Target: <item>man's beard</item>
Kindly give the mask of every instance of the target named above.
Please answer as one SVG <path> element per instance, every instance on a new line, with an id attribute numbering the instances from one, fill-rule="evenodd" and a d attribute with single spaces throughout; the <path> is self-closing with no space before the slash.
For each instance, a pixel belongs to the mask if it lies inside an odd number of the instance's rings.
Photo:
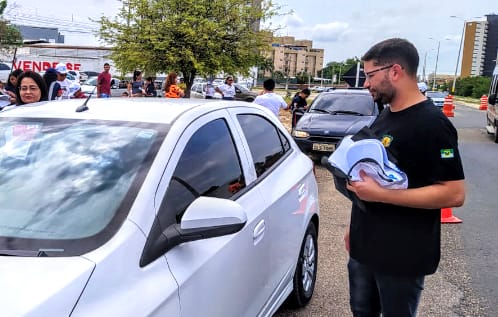
<path id="1" fill-rule="evenodd" d="M 390 104 L 396 95 L 396 91 L 395 90 L 392 86 L 387 80 L 383 80 L 377 89 L 375 89 L 375 99 L 374 97 L 375 102 L 380 103 L 386 105 L 386 104 Z"/>

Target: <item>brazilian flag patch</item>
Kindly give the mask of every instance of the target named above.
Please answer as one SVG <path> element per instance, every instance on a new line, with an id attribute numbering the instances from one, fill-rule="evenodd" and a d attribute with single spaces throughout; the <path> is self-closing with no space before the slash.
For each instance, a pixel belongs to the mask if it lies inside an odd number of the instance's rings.
<path id="1" fill-rule="evenodd" d="M 452 149 L 442 149 L 440 150 L 441 158 L 443 159 L 454 158 L 454 150 Z"/>

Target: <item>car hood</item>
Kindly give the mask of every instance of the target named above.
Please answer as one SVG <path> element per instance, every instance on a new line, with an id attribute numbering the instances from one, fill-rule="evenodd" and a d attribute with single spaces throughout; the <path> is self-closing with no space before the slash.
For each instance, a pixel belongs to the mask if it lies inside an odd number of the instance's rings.
<path id="1" fill-rule="evenodd" d="M 375 116 L 359 116 L 340 114 L 335 115 L 316 113 L 305 113 L 299 120 L 296 126 L 296 130 L 301 130 L 306 131 L 313 135 L 319 135 L 342 136 L 355 133 L 365 126 L 370 126 L 376 118 Z"/>
<path id="2" fill-rule="evenodd" d="M 0 256 L 0 287 L 3 291 L 0 300 L 0 306 L 2 310 L 2 315 L 9 316 L 69 316 L 89 279 L 95 266 L 93 262 L 81 257 L 64 258 L 60 257 L 24 257 Z"/>

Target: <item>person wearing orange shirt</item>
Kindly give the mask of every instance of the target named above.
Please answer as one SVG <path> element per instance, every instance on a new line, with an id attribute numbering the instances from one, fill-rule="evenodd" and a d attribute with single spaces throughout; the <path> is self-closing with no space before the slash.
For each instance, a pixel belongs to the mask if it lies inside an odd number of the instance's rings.
<path id="1" fill-rule="evenodd" d="M 164 96 L 168 98 L 183 98 L 185 94 L 183 90 L 177 85 L 177 74 L 174 72 L 170 72 L 167 77 L 166 79 L 164 92 Z"/>

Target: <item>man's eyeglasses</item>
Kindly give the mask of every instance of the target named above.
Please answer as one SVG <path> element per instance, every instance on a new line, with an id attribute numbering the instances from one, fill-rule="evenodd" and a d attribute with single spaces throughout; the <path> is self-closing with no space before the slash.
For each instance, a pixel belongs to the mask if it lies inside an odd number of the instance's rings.
<path id="1" fill-rule="evenodd" d="M 365 72 L 365 76 L 367 80 L 370 80 L 376 72 L 378 72 L 384 70 L 389 69 L 395 65 L 393 64 L 390 65 L 381 67 L 373 70 L 369 72 Z"/>

